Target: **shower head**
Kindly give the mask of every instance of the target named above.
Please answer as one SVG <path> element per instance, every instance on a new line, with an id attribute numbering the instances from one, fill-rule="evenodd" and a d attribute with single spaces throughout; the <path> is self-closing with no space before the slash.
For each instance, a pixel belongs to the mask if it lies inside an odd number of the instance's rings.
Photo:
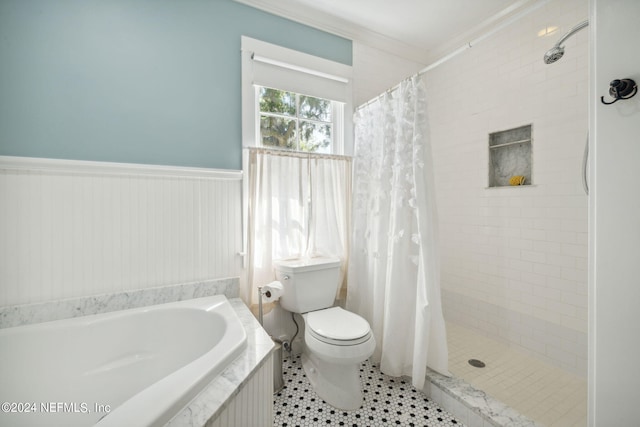
<path id="1" fill-rule="evenodd" d="M 563 46 L 556 45 L 545 53 L 544 58 L 544 62 L 547 64 L 551 64 L 561 59 L 564 54 L 565 50 Z"/>
<path id="2" fill-rule="evenodd" d="M 571 36 L 578 31 L 588 26 L 589 22 L 590 21 L 586 20 L 575 26 L 564 35 L 561 38 L 552 48 L 545 53 L 544 58 L 544 62 L 547 64 L 551 64 L 561 59 L 564 54 L 565 50 L 564 46 L 562 46 L 562 43 Z"/>

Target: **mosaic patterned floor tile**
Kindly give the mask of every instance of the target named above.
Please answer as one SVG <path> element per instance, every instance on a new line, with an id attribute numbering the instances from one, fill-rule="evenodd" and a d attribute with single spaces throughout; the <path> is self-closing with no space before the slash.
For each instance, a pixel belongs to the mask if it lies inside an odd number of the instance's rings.
<path id="1" fill-rule="evenodd" d="M 364 427 L 393 426 L 464 427 L 464 425 L 412 386 L 409 379 L 390 377 L 381 373 L 377 366 L 368 361 L 361 364 L 360 375 L 364 396 L 364 405 L 357 411 L 343 411 L 332 407 L 324 402 L 313 390 L 305 375 L 300 357 L 285 358 L 283 365 L 284 388 L 274 396 L 274 426 L 282 427 L 333 426 Z"/>

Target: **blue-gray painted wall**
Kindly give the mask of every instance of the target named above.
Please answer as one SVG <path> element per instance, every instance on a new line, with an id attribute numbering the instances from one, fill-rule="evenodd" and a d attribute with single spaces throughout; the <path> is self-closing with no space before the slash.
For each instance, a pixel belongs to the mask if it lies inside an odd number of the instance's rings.
<path id="1" fill-rule="evenodd" d="M 229 0 L 0 0 L 0 155 L 237 169 L 241 168 L 241 80 L 240 35 L 248 36 L 350 65 L 352 58 L 352 42 Z"/>

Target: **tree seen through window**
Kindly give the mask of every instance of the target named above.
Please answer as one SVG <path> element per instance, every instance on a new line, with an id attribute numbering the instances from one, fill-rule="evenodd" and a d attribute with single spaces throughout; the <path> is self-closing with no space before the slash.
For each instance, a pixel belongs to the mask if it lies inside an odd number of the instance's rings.
<path id="1" fill-rule="evenodd" d="M 332 102 L 328 100 L 276 89 L 260 87 L 259 92 L 260 126 L 260 137 L 263 146 L 300 151 L 330 153 L 333 139 Z"/>

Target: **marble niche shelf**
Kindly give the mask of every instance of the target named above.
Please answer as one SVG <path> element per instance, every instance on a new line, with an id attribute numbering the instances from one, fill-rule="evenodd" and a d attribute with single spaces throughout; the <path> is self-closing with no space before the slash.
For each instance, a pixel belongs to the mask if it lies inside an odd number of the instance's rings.
<path id="1" fill-rule="evenodd" d="M 488 188 L 510 186 L 510 178 L 514 176 L 524 176 L 525 180 L 523 185 L 528 186 L 532 185 L 532 125 L 528 124 L 517 128 L 491 133 L 489 135 L 489 175 L 488 179 L 489 183 Z"/>

